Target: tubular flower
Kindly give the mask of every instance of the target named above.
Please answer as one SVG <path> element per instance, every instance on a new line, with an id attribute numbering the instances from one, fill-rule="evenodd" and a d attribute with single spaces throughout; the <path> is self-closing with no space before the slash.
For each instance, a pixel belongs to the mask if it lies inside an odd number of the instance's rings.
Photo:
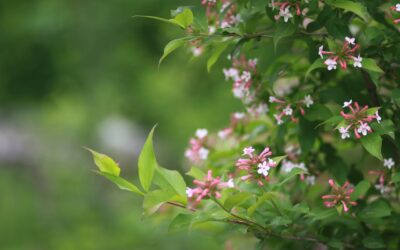
<path id="1" fill-rule="evenodd" d="M 394 6 L 391 6 L 391 9 L 396 12 L 399 13 L 400 13 L 400 3 L 398 3 Z M 393 19 L 393 22 L 396 24 L 400 23 L 400 18 L 395 19 L 397 18 Z"/>
<path id="2" fill-rule="evenodd" d="M 292 19 L 294 15 L 299 16 L 303 14 L 301 8 L 301 1 L 283 1 L 281 2 L 272 0 L 270 6 L 274 11 L 277 7 L 279 9 L 279 13 L 275 16 L 275 20 L 280 20 L 278 19 L 283 18 L 284 22 L 288 22 L 291 17 Z"/>
<path id="3" fill-rule="evenodd" d="M 362 68 L 362 62 L 363 58 L 355 52 L 359 51 L 360 45 L 355 42 L 355 38 L 346 37 L 344 41 L 341 49 L 335 52 L 329 51 L 325 51 L 323 46 L 320 46 L 318 52 L 318 53 L 322 60 L 326 54 L 328 57 L 324 62 L 324 63 L 329 71 L 337 69 L 337 64 L 339 64 L 342 69 L 347 69 L 348 63 L 352 61 L 354 68 Z"/>
<path id="4" fill-rule="evenodd" d="M 194 164 L 198 164 L 205 160 L 207 160 L 209 152 L 209 151 L 205 146 L 207 138 L 208 132 L 206 129 L 198 129 L 195 134 L 196 134 L 196 137 L 190 139 L 190 148 L 185 151 L 185 156 Z"/>
<path id="5" fill-rule="evenodd" d="M 202 180 L 194 180 L 193 183 L 197 186 L 194 188 L 188 188 L 186 189 L 186 193 L 188 198 L 194 200 L 197 204 L 201 202 L 202 199 L 212 198 L 214 197 L 218 199 L 222 197 L 220 191 L 225 188 L 233 188 L 234 184 L 233 179 L 230 179 L 226 182 L 222 182 L 219 176 L 214 178 L 212 175 L 212 170 L 208 170 L 207 176 Z"/>
<path id="6" fill-rule="evenodd" d="M 244 56 L 240 56 L 242 57 L 232 59 L 232 67 L 228 69 L 222 69 L 226 80 L 233 80 L 233 87 L 232 91 L 235 97 L 242 100 L 245 105 L 253 101 L 255 97 L 255 93 L 251 90 L 254 80 L 255 76 L 257 73 L 256 67 L 257 63 L 257 59 L 253 59 L 247 60 Z"/>
<path id="7" fill-rule="evenodd" d="M 331 179 L 330 178 L 328 182 L 332 189 L 332 194 L 321 196 L 324 201 L 324 205 L 329 208 L 332 207 L 339 205 L 342 205 L 343 207 L 344 212 L 348 212 L 349 208 L 349 205 L 354 206 L 358 205 L 355 201 L 351 201 L 350 196 L 354 191 L 354 188 L 350 187 L 349 182 L 346 181 L 344 185 L 343 186 L 339 186 L 335 184 L 335 182 Z"/>
<path id="8" fill-rule="evenodd" d="M 209 34 L 212 34 L 216 31 L 216 27 L 225 28 L 233 27 L 241 21 L 240 15 L 237 12 L 237 5 L 229 0 L 222 0 L 218 4 L 216 0 L 201 0 L 201 4 L 206 7 L 206 14 L 208 21 L 209 29 L 208 27 Z"/>
<path id="9" fill-rule="evenodd" d="M 338 129 L 342 139 L 350 138 L 350 131 L 352 131 L 357 139 L 360 139 L 361 137 L 373 132 L 369 124 L 375 120 L 380 124 L 381 118 L 377 110 L 374 114 L 369 114 L 368 105 L 361 108 L 357 102 L 352 103 L 352 100 L 349 101 L 344 103 L 343 108 L 347 108 L 350 109 L 350 113 L 346 113 L 342 110 L 340 113 L 345 120 L 340 124 Z"/>
<path id="10" fill-rule="evenodd" d="M 278 125 L 280 125 L 284 123 L 284 118 L 286 117 L 290 117 L 291 122 L 297 123 L 299 119 L 295 117 L 296 111 L 300 111 L 300 114 L 303 115 L 305 114 L 305 110 L 304 107 L 308 108 L 314 103 L 310 95 L 306 95 L 303 100 L 298 101 L 294 103 L 291 103 L 281 99 L 275 98 L 277 97 L 271 96 L 269 98 L 269 102 L 272 103 L 276 103 L 275 109 L 277 112 L 273 115 L 276 120 Z"/>
<path id="11" fill-rule="evenodd" d="M 253 147 L 248 147 L 243 149 L 243 154 L 244 158 L 237 159 L 236 166 L 239 170 L 243 170 L 248 173 L 240 178 L 243 180 L 252 180 L 257 182 L 260 187 L 264 185 L 263 181 L 268 179 L 269 171 L 277 165 L 272 159 L 267 157 L 273 155 L 268 146 L 258 155 L 254 154 L 255 150 Z"/>

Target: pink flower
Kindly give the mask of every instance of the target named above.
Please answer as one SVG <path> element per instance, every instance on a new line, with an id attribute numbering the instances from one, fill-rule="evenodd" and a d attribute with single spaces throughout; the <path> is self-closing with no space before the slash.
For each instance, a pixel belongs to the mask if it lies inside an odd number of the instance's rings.
<path id="1" fill-rule="evenodd" d="M 368 105 L 361 108 L 357 102 L 352 103 L 352 100 L 344 103 L 343 108 L 348 108 L 350 111 L 350 113 L 346 113 L 342 110 L 340 113 L 345 120 L 346 127 L 343 126 L 339 129 L 342 139 L 350 138 L 349 130 L 352 130 L 356 138 L 360 140 L 361 136 L 365 136 L 369 133 L 373 132 L 369 124 L 374 120 L 380 123 L 381 118 L 377 112 L 373 115 L 368 114 Z"/>
<path id="2" fill-rule="evenodd" d="M 296 102 L 292 103 L 286 101 L 272 96 L 269 97 L 269 103 L 273 103 L 277 104 L 273 106 L 276 112 L 273 116 L 276 120 L 278 125 L 280 125 L 284 123 L 285 116 L 290 118 L 292 122 L 296 123 L 298 122 L 298 118 L 296 116 L 299 112 L 301 116 L 305 114 L 305 107 L 309 108 L 314 102 L 311 97 L 310 95 L 306 95 L 303 100 L 300 100 Z"/>
<path id="3" fill-rule="evenodd" d="M 355 38 L 346 37 L 341 49 L 334 52 L 330 51 L 324 51 L 323 46 L 319 47 L 318 53 L 323 60 L 325 54 L 330 56 L 324 61 L 324 63 L 329 71 L 337 69 L 338 62 L 342 69 L 346 69 L 349 62 L 353 61 L 353 66 L 356 68 L 362 68 L 362 58 L 359 54 L 356 58 L 356 52 L 359 50 L 360 46 L 355 42 Z"/>
<path id="4" fill-rule="evenodd" d="M 253 180 L 257 182 L 260 186 L 264 185 L 263 181 L 268 180 L 268 175 L 270 168 L 274 168 L 277 164 L 271 158 L 267 158 L 273 154 L 267 146 L 259 155 L 254 154 L 254 147 L 248 147 L 243 150 L 244 156 L 248 156 L 245 158 L 241 158 L 237 160 L 236 165 L 237 168 L 246 172 L 246 174 L 240 178 L 243 180 Z"/>
<path id="5" fill-rule="evenodd" d="M 202 199 L 213 198 L 217 198 L 217 199 L 221 198 L 221 194 L 220 191 L 225 188 L 233 188 L 234 186 L 233 179 L 231 179 L 227 182 L 222 182 L 219 177 L 215 177 L 215 179 L 212 175 L 212 170 L 208 170 L 207 176 L 202 180 L 194 180 L 193 183 L 197 186 L 194 188 L 187 188 L 186 191 L 188 198 L 193 199 L 194 199 L 195 203 L 200 203 Z"/>
<path id="6" fill-rule="evenodd" d="M 324 201 L 324 205 L 329 208 L 338 205 L 342 205 L 343 207 L 344 212 L 348 212 L 349 208 L 349 205 L 354 206 L 358 205 L 355 201 L 351 201 L 350 196 L 354 191 L 354 188 L 350 187 L 349 182 L 346 181 L 344 185 L 343 186 L 339 186 L 335 184 L 335 182 L 331 179 L 330 178 L 328 182 L 332 189 L 332 194 L 321 196 Z"/>

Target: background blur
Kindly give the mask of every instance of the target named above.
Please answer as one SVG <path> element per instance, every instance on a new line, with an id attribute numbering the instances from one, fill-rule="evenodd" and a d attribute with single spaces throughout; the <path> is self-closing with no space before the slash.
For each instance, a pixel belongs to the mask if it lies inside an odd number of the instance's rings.
<path id="1" fill-rule="evenodd" d="M 211 75 L 207 74 L 204 59 L 188 62 L 189 52 L 181 49 L 168 58 L 158 71 L 157 64 L 164 45 L 181 34 L 180 30 L 168 24 L 131 17 L 135 14 L 140 14 L 169 17 L 170 10 L 182 5 L 200 5 L 200 0 L 112 0 L 17 0 L 12 1 L 0 1 L 0 160 L 0 249 L 221 249 L 224 243 L 218 236 L 199 233 L 169 234 L 164 224 L 159 225 L 152 219 L 141 220 L 141 199 L 129 193 L 117 190 L 115 186 L 91 171 L 95 167 L 89 154 L 80 146 L 87 146 L 109 155 L 120 162 L 125 177 L 132 179 L 136 174 L 136 159 L 146 136 L 153 125 L 158 123 L 155 140 L 159 163 L 168 168 L 179 168 L 184 165 L 183 153 L 189 138 L 199 126 L 215 130 L 228 124 L 229 113 L 241 106 L 231 97 L 230 84 L 224 82 L 220 67 L 215 67 Z"/>

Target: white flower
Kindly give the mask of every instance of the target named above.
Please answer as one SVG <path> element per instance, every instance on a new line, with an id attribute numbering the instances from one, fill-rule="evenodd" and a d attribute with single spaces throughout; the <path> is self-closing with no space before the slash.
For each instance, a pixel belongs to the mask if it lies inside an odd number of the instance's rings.
<path id="1" fill-rule="evenodd" d="M 358 128 L 357 130 L 359 134 L 360 133 L 364 136 L 366 136 L 367 135 L 369 130 L 371 129 L 367 123 L 361 123 L 361 124 Z"/>
<path id="2" fill-rule="evenodd" d="M 216 31 L 216 27 L 214 26 L 210 26 L 209 25 L 208 30 L 209 35 L 211 35 L 215 33 Z"/>
<path id="3" fill-rule="evenodd" d="M 224 129 L 219 131 L 218 133 L 218 137 L 222 139 L 226 139 L 232 132 L 232 129 L 230 128 L 226 128 Z"/>
<path id="4" fill-rule="evenodd" d="M 310 95 L 306 95 L 304 98 L 304 102 L 307 108 L 309 108 L 314 103 Z"/>
<path id="5" fill-rule="evenodd" d="M 208 158 L 209 150 L 208 150 L 203 147 L 201 147 L 198 152 L 199 158 L 203 160 L 206 160 Z"/>
<path id="6" fill-rule="evenodd" d="M 355 45 L 355 38 L 345 37 L 345 39 L 349 44 L 354 45 Z"/>
<path id="7" fill-rule="evenodd" d="M 384 159 L 384 161 L 383 165 L 389 169 L 391 169 L 395 164 L 395 163 L 392 158 L 387 158 L 389 159 Z"/>
<path id="8" fill-rule="evenodd" d="M 201 139 L 205 138 L 208 134 L 208 130 L 206 129 L 197 129 L 195 135 L 200 139 Z"/>
<path id="9" fill-rule="evenodd" d="M 306 183 L 309 185 L 314 185 L 315 183 L 315 181 L 316 177 L 312 175 L 308 176 L 306 178 Z"/>
<path id="10" fill-rule="evenodd" d="M 268 161 L 268 165 L 271 167 L 275 167 L 277 165 L 275 161 L 273 159 L 269 158 Z"/>
<path id="11" fill-rule="evenodd" d="M 240 75 L 240 80 L 244 81 L 245 82 L 249 82 L 251 79 L 251 73 L 247 71 L 243 71 L 241 77 Z"/>
<path id="12" fill-rule="evenodd" d="M 248 65 L 251 67 L 255 67 L 257 65 L 258 61 L 258 59 L 256 58 L 252 59 L 249 59 L 248 61 Z"/>
<path id="13" fill-rule="evenodd" d="M 395 7 L 397 12 L 400 12 L 400 3 L 398 3 L 398 5 L 397 3 Z"/>
<path id="14" fill-rule="evenodd" d="M 232 178 L 228 180 L 227 185 L 229 188 L 234 188 L 235 186 L 234 181 Z"/>
<path id="15" fill-rule="evenodd" d="M 244 118 L 245 116 L 245 114 L 240 112 L 235 112 L 233 115 L 234 118 L 238 120 L 240 120 Z"/>
<path id="16" fill-rule="evenodd" d="M 251 147 L 247 147 L 243 149 L 243 155 L 247 155 L 251 157 L 252 157 L 253 153 L 255 150 L 254 148 L 250 146 Z"/>
<path id="17" fill-rule="evenodd" d="M 319 48 L 319 53 L 318 53 L 320 56 L 322 60 L 323 57 L 323 51 L 324 53 L 323 49 L 323 45 L 322 44 Z"/>
<path id="18" fill-rule="evenodd" d="M 352 99 L 351 99 L 347 102 L 346 100 L 344 103 L 343 108 L 345 108 L 351 105 L 352 103 Z"/>
<path id="19" fill-rule="evenodd" d="M 225 76 L 225 80 L 229 80 L 231 78 L 235 81 L 237 81 L 239 78 L 239 72 L 238 70 L 234 68 L 229 68 L 231 69 L 223 69 L 223 72 Z"/>
<path id="20" fill-rule="evenodd" d="M 293 16 L 289 11 L 290 7 L 286 7 L 284 10 L 280 10 L 279 16 L 283 17 L 285 22 L 288 22 L 289 18 L 292 18 Z"/>
<path id="21" fill-rule="evenodd" d="M 284 114 L 288 116 L 291 116 L 293 112 L 293 110 L 289 105 L 284 109 L 283 110 Z"/>
<path id="22" fill-rule="evenodd" d="M 382 118 L 380 116 L 378 111 L 377 110 L 375 114 L 376 118 L 376 120 L 379 124 L 381 122 Z"/>
<path id="23" fill-rule="evenodd" d="M 327 69 L 330 71 L 334 69 L 336 69 L 337 62 L 336 61 L 331 59 L 327 59 L 324 63 L 326 66 L 327 64 Z"/>
<path id="24" fill-rule="evenodd" d="M 340 126 L 339 131 L 341 135 L 342 140 L 343 139 L 350 138 L 350 133 L 348 132 L 348 128 L 341 127 Z"/>
<path id="25" fill-rule="evenodd" d="M 279 125 L 283 124 L 283 120 L 280 118 L 282 117 L 276 114 L 275 114 L 273 115 L 276 120 L 278 125 Z"/>
<path id="26" fill-rule="evenodd" d="M 261 103 L 261 105 L 260 103 L 256 109 L 256 111 L 258 114 L 262 114 L 268 112 L 269 108 L 268 110 L 268 105 L 264 103 Z"/>
<path id="27" fill-rule="evenodd" d="M 265 162 L 263 162 L 259 164 L 258 165 L 257 173 L 260 174 L 265 175 L 263 176 L 268 176 L 268 172 L 270 169 L 270 167 L 267 162 L 263 161 Z"/>
<path id="28" fill-rule="evenodd" d="M 353 66 L 357 68 L 358 66 L 358 68 L 362 68 L 362 62 L 361 64 L 362 60 L 362 56 L 361 58 L 359 54 L 358 57 L 353 57 L 354 62 Z"/>
<path id="29" fill-rule="evenodd" d="M 241 99 L 245 97 L 249 93 L 248 89 L 243 86 L 245 85 L 235 85 L 233 89 L 233 93 L 234 97 Z"/>
<path id="30" fill-rule="evenodd" d="M 192 189 L 188 187 L 186 189 L 186 194 L 188 198 L 194 197 L 193 196 L 194 192 L 193 189 Z"/>
<path id="31" fill-rule="evenodd" d="M 201 47 L 194 47 L 193 49 L 192 47 L 192 52 L 193 56 L 197 57 L 201 55 L 203 50 Z"/>

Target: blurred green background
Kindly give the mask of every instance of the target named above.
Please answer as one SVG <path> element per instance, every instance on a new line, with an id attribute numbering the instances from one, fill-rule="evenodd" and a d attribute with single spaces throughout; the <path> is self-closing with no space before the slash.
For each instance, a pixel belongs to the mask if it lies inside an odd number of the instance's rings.
<path id="1" fill-rule="evenodd" d="M 198 127 L 206 127 L 213 131 L 228 124 L 229 113 L 241 106 L 231 96 L 230 85 L 224 81 L 220 68 L 216 67 L 210 76 L 206 71 L 204 59 L 188 62 L 189 52 L 181 49 L 166 60 L 158 71 L 157 64 L 165 44 L 170 40 L 182 35 L 182 31 L 167 24 L 131 17 L 135 14 L 140 14 L 169 17 L 170 10 L 182 5 L 200 6 L 200 0 L 145 0 L 85 0 L 17 0 L 0 2 L 0 113 L 0 249 L 224 249 L 224 237 L 198 232 L 169 234 L 165 224 L 149 219 L 141 220 L 141 198 L 118 190 L 113 185 L 91 171 L 94 167 L 89 154 L 80 146 L 88 146 L 100 152 L 107 153 L 121 164 L 124 176 L 131 180 L 136 174 L 136 159 L 146 136 L 153 125 L 158 123 L 155 141 L 159 162 L 167 168 L 182 168 L 184 164 L 183 153 L 189 138 Z"/>

